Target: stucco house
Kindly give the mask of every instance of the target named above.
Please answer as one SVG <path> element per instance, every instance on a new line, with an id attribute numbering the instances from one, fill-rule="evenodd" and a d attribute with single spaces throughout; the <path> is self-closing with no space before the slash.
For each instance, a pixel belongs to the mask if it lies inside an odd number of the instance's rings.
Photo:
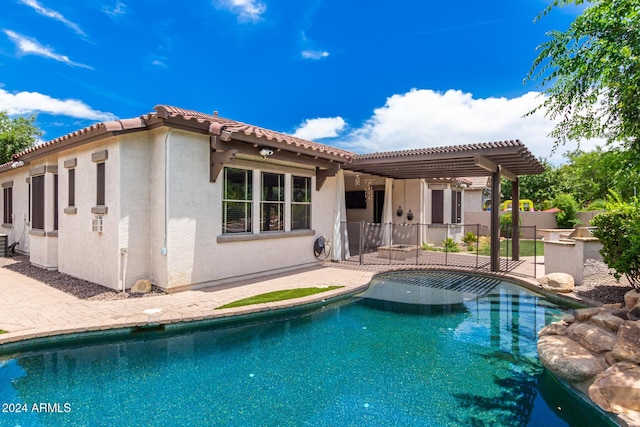
<path id="1" fill-rule="evenodd" d="M 62 272 L 118 290 L 130 288 L 138 279 L 148 279 L 168 292 L 196 288 L 314 264 L 313 243 L 319 235 L 334 237 L 334 259 L 348 258 L 346 221 L 396 222 L 408 220 L 409 211 L 416 221 L 431 223 L 463 222 L 464 179 L 444 179 L 441 170 L 436 177 L 411 176 L 386 172 L 383 166 L 369 167 L 371 158 L 236 121 L 161 104 L 151 113 L 136 118 L 99 123 L 13 155 L 13 161 L 0 166 L 3 217 L 1 231 L 37 266 Z M 370 203 L 363 207 L 348 196 L 351 191 L 368 191 Z M 430 153 L 410 153 L 408 157 L 419 162 L 423 155 L 438 158 Z M 474 155 L 485 146 L 465 148 L 465 156 Z M 511 150 L 513 144 L 501 144 L 502 150 Z M 394 212 L 401 207 L 402 217 Z"/>

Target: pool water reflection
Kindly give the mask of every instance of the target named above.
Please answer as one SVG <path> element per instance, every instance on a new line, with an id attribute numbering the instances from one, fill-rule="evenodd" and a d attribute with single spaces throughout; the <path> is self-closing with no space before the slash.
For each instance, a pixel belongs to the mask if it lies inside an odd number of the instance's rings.
<path id="1" fill-rule="evenodd" d="M 597 413 L 570 396 L 545 374 L 536 357 L 537 331 L 564 313 L 550 302 L 515 285 L 500 282 L 484 293 L 462 295 L 462 300 L 448 306 L 432 306 L 427 310 L 401 310 L 402 304 L 389 308 L 360 298 L 331 305 L 307 315 L 221 329 L 195 330 L 178 334 L 162 333 L 141 334 L 134 338 L 79 347 L 68 346 L 31 352 L 0 363 L 0 394 L 2 402 L 29 405 L 38 402 L 68 404 L 71 412 L 0 413 L 0 426 L 121 425 L 328 426 L 451 426 L 472 425 L 537 426 L 592 425 Z M 425 288 L 423 297 L 431 291 Z"/>

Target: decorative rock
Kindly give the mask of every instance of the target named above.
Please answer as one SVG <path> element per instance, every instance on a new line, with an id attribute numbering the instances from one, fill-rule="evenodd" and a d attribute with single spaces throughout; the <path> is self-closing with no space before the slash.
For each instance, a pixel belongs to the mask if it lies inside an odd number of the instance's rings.
<path id="1" fill-rule="evenodd" d="M 602 311 L 602 309 L 597 307 L 594 307 L 590 308 L 578 309 L 574 310 L 574 317 L 578 320 L 584 322 L 584 321 L 588 321 L 592 317 L 598 314 Z"/>
<path id="2" fill-rule="evenodd" d="M 634 289 L 629 291 L 624 295 L 624 299 L 625 307 L 630 310 L 637 306 L 640 301 L 640 293 Z"/>
<path id="3" fill-rule="evenodd" d="M 566 336 L 558 335 L 546 335 L 539 338 L 538 343 L 538 354 L 543 365 L 553 372 L 557 376 L 573 382 L 583 381 L 593 377 L 603 371 L 602 363 L 587 350 L 579 344 Z"/>
<path id="4" fill-rule="evenodd" d="M 616 310 L 612 312 L 613 315 L 619 317 L 624 320 L 628 320 L 628 312 L 629 310 L 625 308 L 625 309 Z"/>
<path id="5" fill-rule="evenodd" d="M 614 315 L 610 312 L 602 312 L 592 317 L 590 320 L 600 327 L 608 329 L 614 332 L 618 330 L 620 326 L 624 323 L 624 320 L 619 317 Z"/>
<path id="6" fill-rule="evenodd" d="M 612 356 L 621 361 L 628 361 L 636 363 L 640 363 L 640 322 L 627 321 L 619 327 L 617 340 L 612 350 Z"/>
<path id="7" fill-rule="evenodd" d="M 563 321 L 558 321 L 560 322 L 555 322 L 546 326 L 539 331 L 538 336 L 551 335 L 566 335 L 568 325 Z"/>
<path id="8" fill-rule="evenodd" d="M 628 320 L 635 321 L 640 320 L 640 303 L 638 303 L 635 307 L 628 312 L 627 315 Z"/>
<path id="9" fill-rule="evenodd" d="M 609 366 L 612 366 L 619 362 L 614 356 L 613 358 L 612 352 L 608 352 L 606 353 L 605 354 L 605 360 Z"/>
<path id="10" fill-rule="evenodd" d="M 627 414 L 631 411 L 640 411 L 640 367 L 631 363 L 626 362 L 622 362 L 614 365 L 599 375 L 589 389 L 588 393 L 590 398 L 603 409 L 610 412 Z"/>
<path id="11" fill-rule="evenodd" d="M 603 329 L 592 323 L 575 323 L 567 328 L 567 336 L 577 341 L 581 344 L 594 352 L 599 353 L 612 350 L 616 341 L 616 335 L 608 329 Z"/>
<path id="12" fill-rule="evenodd" d="M 564 273 L 551 273 L 544 276 L 539 279 L 539 283 L 541 284 L 543 289 L 553 292 L 557 292 L 566 293 L 574 291 L 575 286 L 573 277 L 571 275 Z"/>
<path id="13" fill-rule="evenodd" d="M 152 289 L 152 284 L 150 280 L 145 279 L 141 279 L 137 281 L 136 281 L 129 292 L 136 294 L 140 294 L 149 293 Z"/>

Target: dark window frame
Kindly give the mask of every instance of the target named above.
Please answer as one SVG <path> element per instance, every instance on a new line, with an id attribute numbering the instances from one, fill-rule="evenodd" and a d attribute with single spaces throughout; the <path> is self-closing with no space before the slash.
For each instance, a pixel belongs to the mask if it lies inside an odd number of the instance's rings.
<path id="1" fill-rule="evenodd" d="M 12 187 L 7 187 L 3 189 L 3 224 L 13 224 L 13 191 Z"/>
<path id="2" fill-rule="evenodd" d="M 75 207 L 75 168 L 72 168 L 68 170 L 68 207 Z"/>
<path id="3" fill-rule="evenodd" d="M 44 230 L 45 228 L 45 175 L 32 176 L 31 182 L 32 181 L 31 185 L 32 191 L 31 197 L 32 201 L 31 206 L 31 229 Z"/>
<path id="4" fill-rule="evenodd" d="M 305 230 L 312 229 L 312 190 L 311 177 L 300 176 L 296 175 L 291 175 L 291 207 L 290 211 L 291 223 L 291 230 Z M 302 208 L 307 212 L 302 222 L 295 220 L 296 212 L 295 211 Z M 303 181 L 304 189 L 296 187 L 296 180 L 300 185 Z"/>
<path id="5" fill-rule="evenodd" d="M 96 164 L 96 206 L 106 206 L 106 171 L 105 162 L 100 162 Z"/>
<path id="6" fill-rule="evenodd" d="M 432 204 L 431 209 L 432 213 L 431 218 L 431 224 L 444 224 L 444 190 L 432 190 L 431 193 Z"/>
<path id="7" fill-rule="evenodd" d="M 253 227 L 253 170 L 240 168 L 225 167 L 223 173 L 224 181 L 223 179 L 222 220 L 222 234 L 252 233 Z M 240 185 L 232 185 L 233 180 L 230 179 L 230 174 L 240 174 L 244 174 L 244 182 Z M 245 214 L 234 221 L 228 219 L 237 217 L 239 212 Z M 237 192 L 238 188 L 242 188 L 244 191 Z M 236 184 L 239 184 L 236 178 Z"/>

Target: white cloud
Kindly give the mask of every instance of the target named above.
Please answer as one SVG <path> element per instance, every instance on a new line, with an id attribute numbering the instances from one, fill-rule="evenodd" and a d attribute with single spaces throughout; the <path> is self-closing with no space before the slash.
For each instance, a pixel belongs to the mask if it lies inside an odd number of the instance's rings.
<path id="1" fill-rule="evenodd" d="M 572 147 L 560 148 L 552 155 L 554 139 L 547 136 L 553 128 L 553 122 L 546 118 L 542 112 L 525 118 L 522 117 L 545 100 L 538 92 L 530 92 L 516 98 L 473 98 L 472 94 L 456 90 L 450 90 L 444 93 L 430 90 L 421 90 L 413 89 L 407 93 L 394 95 L 388 98 L 384 106 L 374 110 L 373 116 L 360 127 L 347 135 L 340 145 L 357 152 L 390 151 L 520 139 L 537 158 L 544 157 L 555 163 L 561 162 L 563 152 Z M 587 150 L 605 144 L 603 140 L 582 141 L 580 147 Z"/>
<path id="2" fill-rule="evenodd" d="M 310 59 L 317 60 L 326 58 L 330 55 L 329 52 L 325 51 L 309 50 L 303 50 L 301 53 L 302 57 L 306 59 Z"/>
<path id="3" fill-rule="evenodd" d="M 262 14 L 266 11 L 267 5 L 259 0 L 215 0 L 218 6 L 228 10 L 237 15 L 240 21 L 250 21 L 255 22 L 260 20 Z"/>
<path id="4" fill-rule="evenodd" d="M 10 114 L 20 114 L 43 113 L 54 115 L 59 115 L 89 120 L 102 121 L 109 121 L 117 118 L 112 113 L 95 110 L 90 107 L 80 100 L 68 99 L 58 99 L 36 92 L 26 92 L 10 93 L 0 88 L 0 106 Z"/>
<path id="5" fill-rule="evenodd" d="M 24 54 L 32 54 L 56 60 L 71 66 L 92 69 L 90 66 L 72 61 L 68 56 L 55 53 L 53 50 L 40 44 L 34 39 L 29 38 L 10 30 L 5 29 L 4 32 L 16 45 L 20 52 Z"/>
<path id="6" fill-rule="evenodd" d="M 343 130 L 346 124 L 343 118 L 338 116 L 339 117 L 327 118 L 323 118 L 307 119 L 298 127 L 293 135 L 299 138 L 310 140 L 314 140 L 338 136 L 339 132 Z"/>
<path id="7" fill-rule="evenodd" d="M 125 14 L 127 10 L 127 6 L 122 2 L 121 1 L 117 1 L 115 5 L 111 6 L 105 5 L 102 9 L 103 12 L 112 18 L 116 18 L 120 16 Z"/>
<path id="8" fill-rule="evenodd" d="M 73 30 L 79 35 L 86 36 L 84 32 L 77 24 L 66 19 L 63 15 L 56 11 L 51 9 L 48 9 L 43 6 L 36 0 L 18 0 L 22 3 L 34 9 L 38 13 L 42 15 L 53 19 L 58 21 L 62 23 Z"/>

